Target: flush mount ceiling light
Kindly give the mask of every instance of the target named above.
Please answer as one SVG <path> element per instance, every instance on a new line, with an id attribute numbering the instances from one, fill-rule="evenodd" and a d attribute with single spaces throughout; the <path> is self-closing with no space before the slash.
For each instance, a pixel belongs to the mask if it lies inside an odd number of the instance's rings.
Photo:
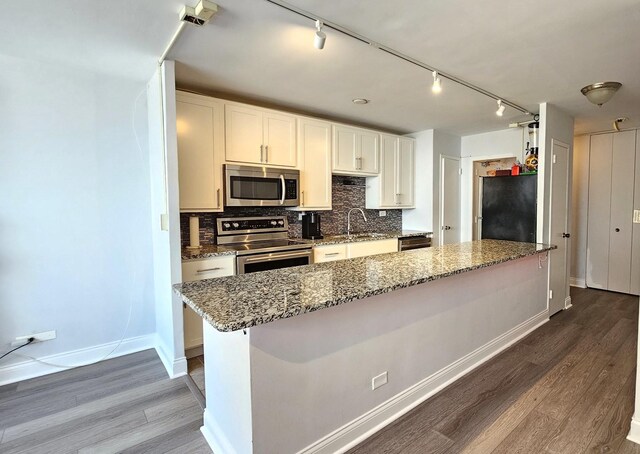
<path id="1" fill-rule="evenodd" d="M 433 74 L 433 79 L 432 92 L 436 94 L 440 93 L 442 90 L 441 79 L 438 75 L 438 71 L 433 71 L 432 76 Z"/>
<path id="2" fill-rule="evenodd" d="M 316 30 L 314 38 L 314 47 L 319 50 L 323 49 L 326 41 L 326 34 L 322 31 L 323 23 L 322 21 L 318 20 L 317 19 L 315 23 L 316 29 Z"/>
<path id="3" fill-rule="evenodd" d="M 407 63 L 411 64 L 433 73 L 437 73 L 438 78 L 444 78 L 495 100 L 500 100 L 502 104 L 520 112 L 526 115 L 532 115 L 526 108 L 505 99 L 489 91 L 475 85 L 451 74 L 445 73 L 423 62 L 383 44 L 375 41 L 354 31 L 333 22 L 327 20 L 313 13 L 300 8 L 284 0 L 265 0 L 272 4 L 306 19 L 315 21 L 317 30 L 314 45 L 321 50 L 320 43 L 322 47 L 326 39 L 326 35 L 320 31 L 321 27 L 329 28 L 346 36 L 360 42 L 370 46 Z M 318 33 L 322 33 L 322 38 L 318 38 Z M 433 89 L 435 88 L 435 81 Z"/>
<path id="4" fill-rule="evenodd" d="M 369 104 L 370 100 L 363 98 L 355 98 L 351 100 L 354 104 L 361 105 Z"/>
<path id="5" fill-rule="evenodd" d="M 502 103 L 502 100 L 498 99 L 497 102 L 498 108 L 496 112 L 496 115 L 502 117 L 504 113 L 505 109 L 505 107 Z"/>
<path id="6" fill-rule="evenodd" d="M 581 89 L 581 92 L 590 102 L 599 106 L 609 101 L 622 85 L 620 82 L 599 82 L 586 86 Z"/>

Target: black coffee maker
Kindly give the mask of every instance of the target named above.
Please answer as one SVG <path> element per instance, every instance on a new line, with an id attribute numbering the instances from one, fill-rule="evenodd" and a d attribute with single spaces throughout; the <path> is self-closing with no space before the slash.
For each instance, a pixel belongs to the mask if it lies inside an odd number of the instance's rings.
<path id="1" fill-rule="evenodd" d="M 320 215 L 315 213 L 307 213 L 302 215 L 302 237 L 306 239 L 322 239 L 320 220 Z"/>

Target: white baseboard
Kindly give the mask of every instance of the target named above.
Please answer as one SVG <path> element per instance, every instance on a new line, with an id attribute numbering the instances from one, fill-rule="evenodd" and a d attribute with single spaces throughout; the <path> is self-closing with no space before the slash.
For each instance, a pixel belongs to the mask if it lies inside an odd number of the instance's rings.
<path id="1" fill-rule="evenodd" d="M 0 386 L 25 380 L 97 362 L 101 360 L 118 345 L 118 341 L 98 345 L 38 358 L 39 360 L 54 364 L 69 366 L 63 368 L 45 364 L 29 359 L 0 368 Z M 120 345 L 105 359 L 121 356 L 155 347 L 155 334 L 151 334 L 124 339 Z"/>
<path id="2" fill-rule="evenodd" d="M 168 374 L 171 379 L 186 375 L 187 373 L 187 360 L 185 356 L 179 357 L 174 359 L 167 352 L 167 350 L 162 341 L 156 336 L 156 341 L 154 346 Z"/>
<path id="3" fill-rule="evenodd" d="M 627 436 L 627 439 L 637 444 L 640 444 L 640 420 L 636 419 L 635 414 L 631 421 L 630 430 Z"/>
<path id="4" fill-rule="evenodd" d="M 582 288 L 587 288 L 585 279 L 575 278 L 576 277 L 571 277 L 570 280 L 570 286 Z"/>
<path id="5" fill-rule="evenodd" d="M 448 385 L 485 362 L 548 321 L 548 310 L 534 316 L 502 335 L 400 393 L 378 406 L 303 449 L 297 454 L 326 453 L 343 453 L 400 417 Z M 228 452 L 223 450 L 217 451 L 212 443 L 213 452 Z"/>
<path id="6" fill-rule="evenodd" d="M 203 425 L 200 429 L 205 439 L 214 453 L 222 454 L 223 453 L 235 453 L 236 451 L 228 440 L 224 435 L 224 431 L 220 430 L 214 419 L 209 417 L 207 409 L 205 407 L 203 418 Z"/>

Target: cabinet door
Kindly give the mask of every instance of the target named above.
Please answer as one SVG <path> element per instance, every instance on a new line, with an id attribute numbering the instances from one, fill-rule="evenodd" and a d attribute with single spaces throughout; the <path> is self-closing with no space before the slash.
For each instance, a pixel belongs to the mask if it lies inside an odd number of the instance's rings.
<path id="1" fill-rule="evenodd" d="M 590 146 L 589 193 L 588 210 L 588 227 L 586 281 L 588 287 L 603 289 L 607 289 L 609 275 L 608 271 L 609 267 L 611 199 L 612 148 L 613 138 L 612 134 L 591 135 Z"/>
<path id="2" fill-rule="evenodd" d="M 225 113 L 226 149 L 225 156 L 227 161 L 231 161 L 262 164 L 264 159 L 263 140 L 263 111 L 233 104 L 227 104 L 225 107 Z"/>
<path id="3" fill-rule="evenodd" d="M 359 137 L 357 131 L 353 128 L 337 125 L 333 128 L 333 138 L 334 142 L 333 151 L 333 163 L 332 167 L 334 171 L 353 173 L 356 169 L 356 151 L 359 145 L 358 144 Z"/>
<path id="4" fill-rule="evenodd" d="M 398 201 L 397 194 L 398 194 L 397 179 L 397 160 L 398 142 L 397 137 L 383 134 L 380 139 L 381 170 L 379 178 L 380 192 L 380 199 L 379 206 L 385 208 L 391 208 L 395 207 Z"/>
<path id="5" fill-rule="evenodd" d="M 633 217 L 633 193 L 635 174 L 635 136 L 636 132 L 632 130 L 613 134 L 613 139 L 611 175 L 612 174 L 610 200 L 611 218 L 609 231 L 610 235 L 608 282 L 608 290 L 625 293 L 629 293 L 631 284 L 631 261 Z"/>
<path id="6" fill-rule="evenodd" d="M 333 261 L 342 260 L 347 258 L 347 246 L 344 244 L 335 245 L 317 246 L 314 247 L 314 263 L 320 263 Z"/>
<path id="7" fill-rule="evenodd" d="M 352 258 L 375 255 L 380 254 L 394 252 L 398 252 L 398 241 L 396 237 L 391 239 L 370 241 L 349 243 L 347 246 L 348 257 Z"/>
<path id="8" fill-rule="evenodd" d="M 297 159 L 296 138 L 296 117 L 269 111 L 265 111 L 263 118 L 263 131 L 264 137 L 263 141 L 264 147 L 264 163 L 271 165 L 295 167 Z"/>
<path id="9" fill-rule="evenodd" d="M 414 207 L 415 169 L 415 161 L 414 140 L 407 138 L 398 138 L 398 153 L 397 166 L 398 170 L 396 176 L 397 181 L 398 203 L 402 208 Z"/>
<path id="10" fill-rule="evenodd" d="M 303 118 L 298 118 L 298 134 L 300 169 L 301 186 L 300 201 L 300 208 L 307 209 L 331 209 L 331 142 L 331 124 L 326 122 Z"/>
<path id="11" fill-rule="evenodd" d="M 224 147 L 223 112 L 223 104 L 213 100 L 201 100 L 195 97 L 182 97 L 178 94 L 176 106 L 178 153 L 180 211 L 222 211 L 221 193 L 222 171 L 221 160 Z"/>
<path id="12" fill-rule="evenodd" d="M 379 135 L 380 134 L 366 131 L 359 131 L 359 153 L 356 155 L 360 160 L 357 170 L 364 174 L 379 174 Z"/>

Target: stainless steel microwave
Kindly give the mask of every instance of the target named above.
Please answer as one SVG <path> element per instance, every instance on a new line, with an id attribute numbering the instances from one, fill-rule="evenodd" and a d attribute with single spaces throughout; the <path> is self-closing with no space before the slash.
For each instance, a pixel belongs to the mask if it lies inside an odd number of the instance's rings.
<path id="1" fill-rule="evenodd" d="M 267 167 L 231 165 L 226 164 L 224 168 L 225 190 L 225 206 L 237 207 L 242 206 L 283 206 L 287 207 L 299 205 L 299 171 L 292 169 L 283 169 Z"/>

